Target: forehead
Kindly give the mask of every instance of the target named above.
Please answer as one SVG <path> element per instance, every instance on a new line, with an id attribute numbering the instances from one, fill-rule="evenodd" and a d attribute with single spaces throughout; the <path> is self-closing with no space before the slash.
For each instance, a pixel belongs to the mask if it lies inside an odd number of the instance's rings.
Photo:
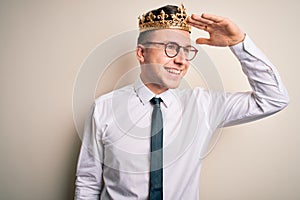
<path id="1" fill-rule="evenodd" d="M 155 30 L 151 35 L 151 36 L 152 41 L 169 41 L 176 42 L 183 45 L 187 45 L 190 44 L 190 34 L 186 31 L 182 30 L 170 29 L 158 29 L 160 30 Z"/>

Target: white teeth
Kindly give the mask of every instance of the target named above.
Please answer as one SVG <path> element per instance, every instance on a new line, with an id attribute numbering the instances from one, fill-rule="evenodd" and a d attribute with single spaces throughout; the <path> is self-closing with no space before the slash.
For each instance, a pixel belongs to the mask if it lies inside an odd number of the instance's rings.
<path id="1" fill-rule="evenodd" d="M 168 72 L 173 74 L 180 75 L 181 70 L 180 72 L 180 70 L 172 69 L 167 69 Z"/>

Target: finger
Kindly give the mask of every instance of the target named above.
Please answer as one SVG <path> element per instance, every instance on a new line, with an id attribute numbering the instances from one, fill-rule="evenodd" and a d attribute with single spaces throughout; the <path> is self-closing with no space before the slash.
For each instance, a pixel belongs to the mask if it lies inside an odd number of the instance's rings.
<path id="1" fill-rule="evenodd" d="M 200 24 L 202 25 L 191 23 L 189 23 L 190 25 L 198 29 L 205 30 L 209 27 L 206 25 L 204 25 Z"/>
<path id="2" fill-rule="evenodd" d="M 200 38 L 196 39 L 196 44 L 205 44 L 210 45 L 211 43 L 210 39 L 204 38 Z"/>
<path id="3" fill-rule="evenodd" d="M 203 13 L 202 15 L 192 14 L 190 18 L 190 22 L 202 24 L 206 24 L 209 25 L 213 23 L 214 23 L 214 21 L 207 19 L 203 17 Z"/>
<path id="4" fill-rule="evenodd" d="M 213 22 L 216 23 L 217 23 L 223 20 L 224 18 L 223 17 L 211 14 L 203 13 L 201 16 L 202 18 Z"/>
<path id="5" fill-rule="evenodd" d="M 193 19 L 190 17 L 189 16 L 187 22 L 191 25 L 206 26 L 207 24 L 208 23 L 204 23 L 200 21 Z"/>

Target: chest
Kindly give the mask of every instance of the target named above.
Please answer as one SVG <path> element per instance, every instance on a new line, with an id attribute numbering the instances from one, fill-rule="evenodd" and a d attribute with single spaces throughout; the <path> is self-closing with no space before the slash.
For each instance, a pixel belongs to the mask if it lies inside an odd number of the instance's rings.
<path id="1" fill-rule="evenodd" d="M 107 122 L 107 127 L 104 134 L 106 137 L 104 141 L 104 158 L 106 166 L 123 171 L 144 172 L 149 170 L 150 144 L 151 122 L 152 107 L 150 106 L 144 106 L 143 109 L 133 106 L 129 108 L 119 108 L 116 115 Z M 168 166 L 180 157 L 188 152 L 190 148 L 198 147 L 193 152 L 201 150 L 201 141 L 203 141 L 208 132 L 205 114 L 200 112 L 192 106 L 187 106 L 183 107 L 170 105 L 168 108 L 161 106 L 163 117 L 163 143 L 164 165 Z"/>

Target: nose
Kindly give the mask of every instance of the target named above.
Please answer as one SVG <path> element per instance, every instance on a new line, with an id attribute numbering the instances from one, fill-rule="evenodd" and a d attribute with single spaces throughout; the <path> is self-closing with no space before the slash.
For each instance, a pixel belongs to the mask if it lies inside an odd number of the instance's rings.
<path id="1" fill-rule="evenodd" d="M 188 63 L 187 59 L 186 61 L 187 57 L 184 52 L 184 50 L 181 46 L 178 53 L 175 57 L 174 60 L 175 63 L 180 64 L 184 64 Z"/>

